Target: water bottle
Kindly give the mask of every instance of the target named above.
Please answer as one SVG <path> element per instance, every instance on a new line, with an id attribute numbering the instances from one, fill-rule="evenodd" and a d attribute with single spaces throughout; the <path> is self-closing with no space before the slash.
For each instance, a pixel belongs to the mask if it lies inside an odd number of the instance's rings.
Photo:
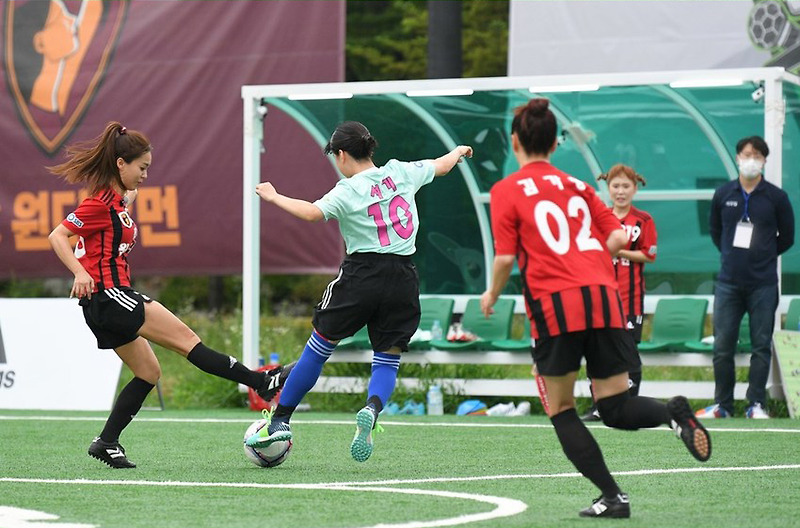
<path id="1" fill-rule="evenodd" d="M 431 340 L 441 340 L 443 336 L 443 330 L 440 321 L 437 319 L 433 321 L 431 329 Z"/>
<path id="2" fill-rule="evenodd" d="M 429 387 L 427 395 L 428 415 L 443 415 L 443 395 L 441 389 L 438 385 L 433 385 Z"/>
<path id="3" fill-rule="evenodd" d="M 280 364 L 279 359 L 279 354 L 275 352 L 274 352 L 270 354 L 269 359 L 269 366 L 274 367 L 279 365 Z"/>

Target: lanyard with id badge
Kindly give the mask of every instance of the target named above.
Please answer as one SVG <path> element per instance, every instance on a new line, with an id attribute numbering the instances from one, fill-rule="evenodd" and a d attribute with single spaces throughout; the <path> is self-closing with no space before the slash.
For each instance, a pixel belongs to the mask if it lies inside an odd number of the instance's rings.
<path id="1" fill-rule="evenodd" d="M 750 220 L 748 209 L 750 195 L 742 191 L 742 193 L 744 200 L 744 213 L 741 220 L 737 222 L 733 240 L 733 247 L 745 249 L 749 249 L 751 244 L 754 227 Z"/>

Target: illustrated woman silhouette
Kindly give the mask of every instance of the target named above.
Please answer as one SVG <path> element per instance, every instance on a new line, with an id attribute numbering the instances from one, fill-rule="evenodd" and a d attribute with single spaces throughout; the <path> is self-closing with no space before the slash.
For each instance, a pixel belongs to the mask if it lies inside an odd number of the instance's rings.
<path id="1" fill-rule="evenodd" d="M 48 2 L 30 1 L 16 9 L 14 20 L 14 57 L 20 91 L 23 97 L 31 106 L 46 112 L 55 113 L 62 117 L 66 114 L 70 93 L 90 44 L 99 26 L 103 12 L 103 3 L 99 0 L 83 0 L 77 15 L 72 15 L 62 0 L 52 0 Z"/>

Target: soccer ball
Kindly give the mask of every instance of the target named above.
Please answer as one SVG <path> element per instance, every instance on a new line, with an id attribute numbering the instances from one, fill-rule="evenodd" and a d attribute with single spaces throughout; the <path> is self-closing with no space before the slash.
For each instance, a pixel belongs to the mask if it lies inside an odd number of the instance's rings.
<path id="1" fill-rule="evenodd" d="M 248 459 L 254 464 L 261 467 L 275 467 L 283 463 L 288 457 L 291 451 L 292 445 L 292 440 L 276 442 L 264 448 L 258 448 L 247 446 L 245 442 L 251 436 L 255 434 L 268 425 L 268 421 L 262 419 L 254 422 L 248 427 L 244 435 L 243 442 L 243 446 L 244 452 Z"/>
<path id="2" fill-rule="evenodd" d="M 756 46 L 765 50 L 769 50 L 779 48 L 784 45 L 790 29 L 790 25 L 786 15 L 783 10 L 780 2 L 775 0 L 767 0 L 754 4 L 749 17 L 748 26 L 749 35 L 752 41 Z"/>

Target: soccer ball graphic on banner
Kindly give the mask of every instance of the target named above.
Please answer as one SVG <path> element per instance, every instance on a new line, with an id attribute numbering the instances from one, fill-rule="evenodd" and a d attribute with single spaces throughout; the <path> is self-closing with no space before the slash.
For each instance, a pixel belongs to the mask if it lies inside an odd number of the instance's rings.
<path id="1" fill-rule="evenodd" d="M 778 53 L 782 53 L 797 46 L 799 34 L 798 27 L 800 23 L 800 11 L 794 2 L 787 2 L 783 0 L 760 0 L 755 2 L 749 14 L 748 31 L 751 40 L 756 47 Z"/>
<path id="2" fill-rule="evenodd" d="M 256 448 L 248 446 L 244 443 L 249 437 L 268 425 L 268 421 L 262 419 L 254 422 L 248 427 L 244 435 L 243 442 L 243 446 L 244 452 L 248 459 L 254 464 L 261 467 L 275 467 L 283 463 L 288 457 L 291 451 L 292 445 L 292 441 L 278 441 L 264 448 Z"/>

